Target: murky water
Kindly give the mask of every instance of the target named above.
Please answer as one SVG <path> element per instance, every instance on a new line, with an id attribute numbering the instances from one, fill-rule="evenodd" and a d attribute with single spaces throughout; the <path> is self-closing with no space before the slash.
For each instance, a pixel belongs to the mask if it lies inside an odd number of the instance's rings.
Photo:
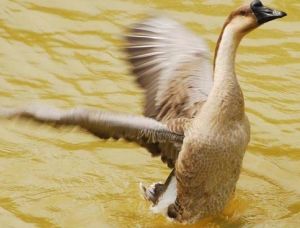
<path id="1" fill-rule="evenodd" d="M 76 106 L 93 107 L 115 111 L 124 111 L 138 114 L 142 112 L 142 91 L 134 84 L 119 48 L 122 44 L 121 36 L 126 26 L 135 22 L 149 13 L 158 12 L 169 16 L 183 23 L 206 39 L 212 51 L 226 15 L 244 1 L 196 0 L 155 0 L 151 1 L 143 0 L 50 0 L 0 0 L 0 105 L 7 107 L 20 106 L 34 102 L 44 103 L 65 108 Z M 112 141 L 104 142 L 79 129 L 66 127 L 58 129 L 22 120 L 14 121 L 0 120 L 0 227 L 173 227 L 174 225 L 161 216 L 152 214 L 148 209 L 149 204 L 140 197 L 137 186 L 140 181 L 148 183 L 165 179 L 169 171 L 159 160 L 151 158 L 147 152 L 133 144 Z M 300 227 L 300 29 L 300 2 L 296 0 L 265 0 L 272 5 L 289 13 L 288 17 L 265 25 L 245 38 L 238 52 L 237 70 L 246 101 L 247 111 L 252 127 L 252 139 L 246 154 L 235 198 L 222 215 L 216 218 L 203 221 L 193 226 L 229 227 Z"/>

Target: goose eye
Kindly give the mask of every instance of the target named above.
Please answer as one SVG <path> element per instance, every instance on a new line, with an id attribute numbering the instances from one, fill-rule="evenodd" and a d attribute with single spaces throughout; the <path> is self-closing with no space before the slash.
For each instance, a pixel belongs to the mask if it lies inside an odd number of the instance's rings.
<path id="1" fill-rule="evenodd" d="M 243 10 L 241 11 L 240 12 L 241 17 L 242 16 L 246 16 L 247 12 Z"/>

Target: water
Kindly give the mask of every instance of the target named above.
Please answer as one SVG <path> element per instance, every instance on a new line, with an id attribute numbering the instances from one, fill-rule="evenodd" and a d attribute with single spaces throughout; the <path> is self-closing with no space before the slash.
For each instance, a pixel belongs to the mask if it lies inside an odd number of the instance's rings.
<path id="1" fill-rule="evenodd" d="M 54 0 L 50 1 L 36 0 L 0 0 L 0 104 L 5 107 L 21 106 L 35 102 L 44 103 L 65 108 L 80 106 L 140 114 L 142 110 L 143 93 L 134 83 L 119 47 L 123 44 L 121 38 L 126 26 L 144 17 L 149 13 L 158 12 L 176 19 L 206 39 L 212 51 L 226 15 L 244 1 L 222 1 L 202 0 L 180 1 L 112 0 L 108 1 L 94 0 Z M 149 210 L 149 204 L 140 197 L 137 186 L 140 181 L 148 183 L 165 179 L 169 171 L 158 159 L 151 158 L 147 152 L 133 144 L 113 141 L 104 142 L 78 128 L 65 127 L 58 130 L 49 126 L 42 126 L 33 122 L 18 120 L 12 121 L 0 120 L 0 174 L 0 227 L 171 227 L 175 226 L 159 215 L 153 215 Z M 300 225 L 300 67 L 300 4 L 298 0 L 270 0 L 266 2 L 289 13 L 288 17 L 266 24 L 245 38 L 238 51 L 237 70 L 246 101 L 247 111 L 252 127 L 252 139 L 246 154 L 235 198 L 221 216 L 203 221 L 194 226 L 227 227 L 296 227 Z"/>

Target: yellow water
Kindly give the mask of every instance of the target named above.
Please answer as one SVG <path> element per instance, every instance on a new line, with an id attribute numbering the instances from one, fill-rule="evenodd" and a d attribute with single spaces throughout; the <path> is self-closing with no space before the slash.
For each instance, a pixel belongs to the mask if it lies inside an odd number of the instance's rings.
<path id="1" fill-rule="evenodd" d="M 44 103 L 65 108 L 76 106 L 93 107 L 115 111 L 124 111 L 137 114 L 142 112 L 142 91 L 135 85 L 119 48 L 122 44 L 121 36 L 126 26 L 135 22 L 149 13 L 158 12 L 171 17 L 186 25 L 207 40 L 212 51 L 226 14 L 244 1 L 198 0 L 108 0 L 50 0 L 0 0 L 0 105 L 7 107 L 20 106 L 34 102 Z M 102 141 L 78 129 L 69 127 L 58 129 L 20 120 L 14 121 L 0 120 L 0 227 L 173 227 L 174 225 L 161 216 L 152 214 L 149 210 L 149 204 L 140 197 L 137 186 L 140 181 L 150 183 L 165 179 L 169 171 L 159 160 L 151 158 L 145 150 L 125 142 Z M 300 227 L 300 32 L 300 0 L 265 0 L 270 4 L 289 13 L 288 17 L 266 24 L 245 38 L 238 52 L 237 70 L 245 96 L 247 111 L 252 127 L 252 139 L 244 159 L 243 168 L 235 197 L 223 214 L 215 218 L 203 221 L 193 226 L 228 227 Z"/>

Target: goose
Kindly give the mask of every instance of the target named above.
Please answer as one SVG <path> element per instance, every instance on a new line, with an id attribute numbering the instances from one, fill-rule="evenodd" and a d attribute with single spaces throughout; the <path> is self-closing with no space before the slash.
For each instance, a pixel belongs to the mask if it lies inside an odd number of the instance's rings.
<path id="1" fill-rule="evenodd" d="M 232 12 L 225 22 L 217 43 L 213 63 L 211 63 L 209 51 L 204 41 L 173 20 L 161 17 L 151 17 L 131 27 L 126 38 L 127 44 L 125 48 L 137 82 L 145 91 L 146 99 L 144 111 L 144 116 L 139 116 L 78 108 L 67 110 L 62 110 L 51 107 L 39 106 L 30 106 L 23 108 L 1 110 L 1 116 L 8 118 L 19 117 L 30 118 L 43 123 L 51 123 L 56 125 L 76 125 L 103 139 L 113 138 L 118 139 L 122 138 L 146 148 L 154 156 L 161 156 L 162 161 L 168 165 L 172 170 L 165 182 L 159 182 L 149 186 L 140 185 L 143 196 L 152 203 L 152 212 L 165 214 L 169 218 L 182 223 L 193 223 L 208 216 L 214 216 L 222 212 L 224 208 L 234 193 L 239 176 L 245 151 L 250 139 L 250 125 L 244 110 L 244 98 L 235 71 L 235 56 L 240 42 L 245 35 L 266 22 L 286 16 L 286 13 L 264 6 L 260 0 L 254 0 L 250 4 L 242 6 Z"/>

